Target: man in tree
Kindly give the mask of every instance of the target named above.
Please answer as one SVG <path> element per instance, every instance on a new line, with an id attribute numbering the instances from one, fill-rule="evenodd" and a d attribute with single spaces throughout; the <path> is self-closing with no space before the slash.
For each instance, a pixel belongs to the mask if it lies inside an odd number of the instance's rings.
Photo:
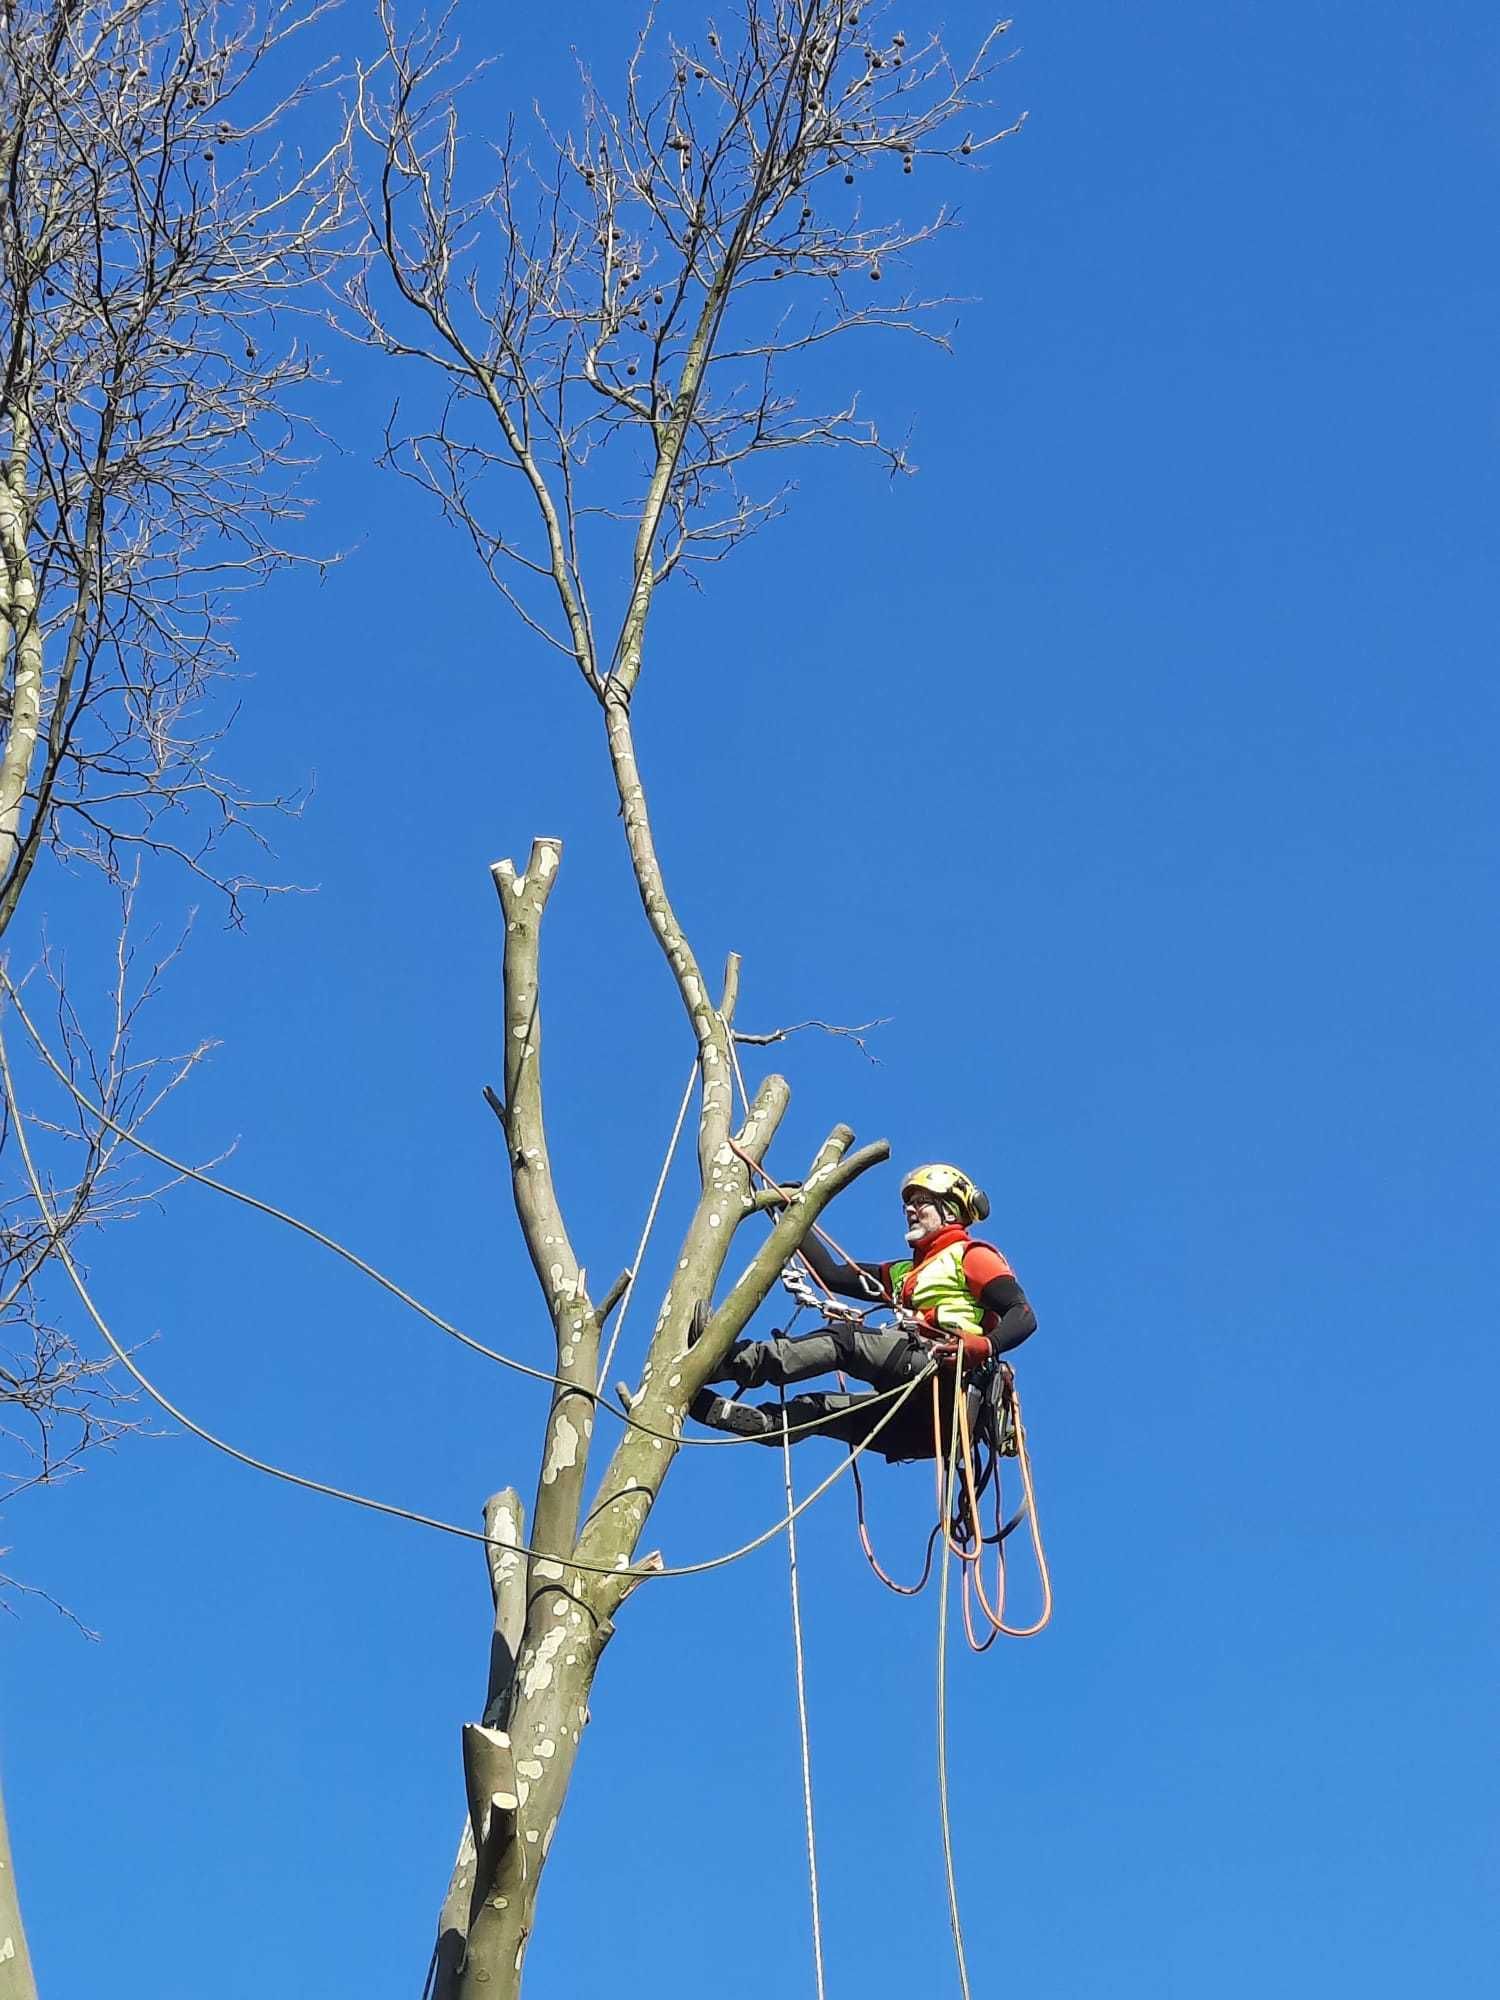
<path id="1" fill-rule="evenodd" d="M 951 1376 L 960 1353 L 964 1377 L 972 1379 L 1031 1335 L 1036 1326 L 1035 1314 L 1004 1255 L 967 1232 L 990 1213 L 988 1199 L 970 1178 L 952 1165 L 932 1164 L 906 1175 L 901 1192 L 910 1256 L 890 1262 L 851 1264 L 836 1257 L 812 1234 L 802 1250 L 821 1282 L 843 1296 L 895 1306 L 897 1322 L 869 1329 L 859 1320 L 832 1317 L 810 1336 L 740 1341 L 728 1352 L 721 1378 L 740 1390 L 793 1383 L 836 1370 L 871 1386 L 867 1392 L 814 1391 L 785 1402 L 785 1423 L 796 1434 L 819 1433 L 853 1445 L 862 1442 L 893 1391 L 938 1368 Z M 691 1413 L 706 1425 L 772 1443 L 782 1436 L 783 1405 L 743 1405 L 705 1389 L 694 1400 Z M 876 1448 L 891 1460 L 931 1454 L 931 1413 L 914 1398 L 881 1432 Z"/>

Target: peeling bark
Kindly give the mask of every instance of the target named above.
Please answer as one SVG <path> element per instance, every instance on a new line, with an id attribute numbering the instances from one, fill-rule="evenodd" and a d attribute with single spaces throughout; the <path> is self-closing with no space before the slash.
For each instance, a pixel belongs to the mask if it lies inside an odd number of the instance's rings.
<path id="1" fill-rule="evenodd" d="M 0 1798 L 0 2000 L 37 2000 L 37 1991 L 21 1915 L 3 1798 Z"/>
<path id="2" fill-rule="evenodd" d="M 509 1488 L 492 1496 L 485 1507 L 486 1554 L 494 1616 L 483 1728 L 502 1733 L 508 1720 L 516 1664 L 526 1624 L 528 1558 L 521 1552 L 525 1539 L 525 1514 L 518 1493 Z M 488 1872 L 493 1870 L 503 1835 L 510 1838 L 514 1831 L 513 1751 L 509 1745 L 512 1781 L 508 1786 L 493 1785 L 488 1798 L 492 1808 L 497 1789 L 511 1793 L 508 1825 L 494 1826 L 481 1807 L 477 1828 L 468 1733 L 476 1725 L 464 1725 L 464 1767 L 469 1809 L 439 1920 L 430 1979 L 432 2000 L 454 2000 L 463 1966 L 472 1908 L 484 1888 L 479 1878 L 481 1853 Z"/>
<path id="3" fill-rule="evenodd" d="M 542 1580 L 533 1590 L 517 1672 L 509 1729 L 517 1802 L 511 1834 L 496 1853 L 493 1869 L 476 1889 L 465 1961 L 456 1990 L 460 2000 L 490 2000 L 519 1993 L 525 1950 L 534 1928 L 537 1893 L 588 1716 L 588 1696 L 599 1660 L 613 1628 L 592 1608 L 590 1584 L 575 1570 L 557 1582 Z"/>

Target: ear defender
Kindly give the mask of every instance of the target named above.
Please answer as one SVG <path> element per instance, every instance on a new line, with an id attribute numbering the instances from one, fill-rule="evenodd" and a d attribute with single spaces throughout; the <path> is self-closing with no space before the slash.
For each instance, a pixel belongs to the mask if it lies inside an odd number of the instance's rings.
<path id="1" fill-rule="evenodd" d="M 960 1220 L 967 1224 L 984 1220 L 990 1213 L 989 1197 L 961 1170 L 951 1165 L 934 1163 L 917 1168 L 905 1177 L 902 1184 L 902 1195 L 914 1187 L 954 1206 Z"/>

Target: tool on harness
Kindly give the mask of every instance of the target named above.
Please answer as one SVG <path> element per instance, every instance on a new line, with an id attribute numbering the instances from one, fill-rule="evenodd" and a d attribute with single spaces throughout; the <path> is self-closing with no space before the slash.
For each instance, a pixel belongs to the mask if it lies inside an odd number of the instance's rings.
<path id="1" fill-rule="evenodd" d="M 999 1459 L 1018 1456 L 1018 1441 L 1015 1423 L 1014 1372 L 1005 1362 L 992 1362 L 983 1372 L 989 1379 L 970 1383 L 978 1393 L 969 1403 L 969 1443 L 973 1452 L 973 1481 L 956 1482 L 951 1529 L 953 1541 L 963 1546 L 995 1545 L 1005 1541 L 1027 1512 L 1025 1500 L 1009 1522 L 986 1537 L 976 1516 L 981 1499 L 999 1475 Z"/>
<path id="2" fill-rule="evenodd" d="M 781 1283 L 799 1307 L 816 1312 L 826 1321 L 862 1325 L 873 1308 L 862 1309 L 839 1300 L 830 1294 L 824 1297 L 814 1290 L 803 1269 L 797 1263 L 790 1263 L 782 1270 Z"/>
<path id="3" fill-rule="evenodd" d="M 826 1323 L 865 1325 L 873 1311 L 883 1310 L 880 1305 L 860 1308 L 829 1295 L 824 1296 L 815 1291 L 800 1267 L 790 1263 L 781 1274 L 782 1285 L 800 1307 L 817 1312 Z M 951 1336 L 947 1329 L 936 1327 L 923 1317 L 897 1304 L 890 1308 L 889 1325 L 914 1337 L 926 1347 L 941 1351 Z M 983 1368 L 970 1373 L 970 1385 L 977 1385 L 990 1365 L 986 1363 Z"/>

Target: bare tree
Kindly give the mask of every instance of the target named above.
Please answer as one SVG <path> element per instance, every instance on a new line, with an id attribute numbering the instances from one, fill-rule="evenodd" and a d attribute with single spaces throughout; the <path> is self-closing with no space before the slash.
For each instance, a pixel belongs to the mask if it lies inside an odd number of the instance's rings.
<path id="1" fill-rule="evenodd" d="M 98 865 L 116 883 L 134 882 L 141 858 L 169 855 L 225 896 L 232 917 L 252 880 L 219 858 L 221 840 L 234 829 L 256 838 L 259 812 L 280 802 L 253 798 L 216 766 L 228 713 L 216 690 L 233 668 L 232 616 L 239 593 L 300 556 L 285 538 L 299 512 L 298 395 L 313 366 L 293 328 L 330 264 L 343 200 L 342 144 L 302 159 L 285 139 L 321 78 L 304 76 L 288 91 L 269 82 L 289 40 L 322 10 L 301 0 L 277 0 L 262 19 L 214 0 L 13 0 L 0 11 L 0 910 L 0 937 L 8 932 L 42 853 Z M 51 1439 L 66 1415 L 72 1443 L 61 1459 L 43 1448 L 33 1476 L 47 1480 L 110 1429 L 107 1380 L 49 1320 L 41 1285 L 48 1231 L 23 1190 L 0 1181 L 5 1286 L 0 1325 L 25 1330 L 31 1349 L 4 1395 Z M 131 1025 L 117 981 L 113 1017 L 97 1052 L 84 1046 L 88 1009 L 61 995 L 68 1052 L 106 1098 L 139 1077 L 127 1052 Z M 120 1213 L 105 1196 L 113 1144 L 99 1127 L 62 1206 L 69 1231 Z M 0 1161 L 13 1110 L 0 1105 Z"/>
<path id="2" fill-rule="evenodd" d="M 217 760 L 231 710 L 220 688 L 233 667 L 232 614 L 239 594 L 296 559 L 287 524 L 299 517 L 299 396 L 313 365 L 295 329 L 332 257 L 344 194 L 342 143 L 296 151 L 300 115 L 328 78 L 316 72 L 286 86 L 288 41 L 323 11 L 324 0 L 269 0 L 262 12 L 217 0 L 0 0 L 0 937 L 10 930 L 42 854 L 100 867 L 114 884 L 133 882 L 140 859 L 167 855 L 225 897 L 232 918 L 253 881 L 220 845 L 232 831 L 258 840 L 257 819 L 286 800 L 258 798 L 222 772 Z M 14 1106 L 0 1110 L 0 1432 L 11 1452 L 0 1472 L 7 1494 L 72 1469 L 84 1448 L 116 1434 L 121 1417 L 107 1376 L 52 1318 L 44 1279 L 54 1231 L 8 1170 Z M 59 996 L 66 1058 L 123 1125 L 142 1113 L 156 1071 L 129 1051 L 135 1008 L 118 987 L 100 1044 L 83 1033 L 95 1009 L 76 993 Z M 131 1211 L 112 1135 L 98 1127 L 40 1132 L 63 1228 L 70 1236 Z M 9 1956 L 0 1938 L 0 1996 L 20 1991 L 24 1951 Z"/>
<path id="3" fill-rule="evenodd" d="M 755 1177 L 789 1101 L 785 1081 L 767 1075 L 740 1117 L 733 1108 L 735 960 L 716 996 L 669 897 L 638 762 L 632 715 L 656 592 L 673 574 L 700 575 L 784 506 L 779 454 L 799 448 L 854 446 L 900 472 L 907 461 L 848 396 L 830 407 L 803 407 L 795 367 L 811 350 L 865 331 L 942 336 L 940 306 L 904 282 L 907 259 L 953 219 L 942 206 L 913 223 L 895 219 L 892 196 L 935 162 L 968 163 L 1004 134 L 982 129 L 984 91 L 999 54 L 1000 27 L 962 64 L 932 35 L 911 41 L 875 8 L 828 0 L 743 0 L 732 22 L 683 41 L 648 22 L 613 108 L 585 74 L 578 122 L 524 145 L 512 128 L 497 139 L 498 171 L 478 181 L 460 139 L 463 71 L 447 25 L 405 33 L 392 0 L 381 0 L 384 55 L 360 80 L 359 123 L 376 161 L 364 199 L 373 249 L 349 296 L 360 336 L 391 356 L 425 365 L 435 392 L 430 422 L 386 439 L 388 461 L 431 493 L 526 628 L 567 660 L 598 707 L 637 890 L 682 1004 L 697 1055 L 699 1188 L 622 1436 L 587 1501 L 603 1331 L 613 1299 L 592 1292 L 552 1177 L 540 1071 L 539 930 L 562 856 L 558 840 L 536 840 L 523 870 L 504 860 L 492 869 L 504 926 L 505 1072 L 499 1115 L 520 1223 L 555 1332 L 557 1384 L 545 1427 L 529 1532 L 513 1490 L 488 1503 L 496 1629 L 486 1709 L 463 1733 L 469 1824 L 440 1921 L 431 1982 L 442 1999 L 517 1993 L 540 1881 L 588 1716 L 589 1688 L 623 1603 L 661 1559 L 638 1554 L 649 1513 L 678 1454 L 684 1415 L 827 1202 L 886 1153 L 836 1126 L 741 1275 L 716 1298 L 740 1224 L 766 1206 Z"/>
<path id="4" fill-rule="evenodd" d="M 281 136 L 319 80 L 303 77 L 288 94 L 263 83 L 287 41 L 321 10 L 282 0 L 262 20 L 210 0 L 13 0 L 0 13 L 0 877 L 0 937 L 9 930 L 41 853 L 97 864 L 116 882 L 134 878 L 139 857 L 168 854 L 225 895 L 232 917 L 252 879 L 221 864 L 218 846 L 232 828 L 257 836 L 258 801 L 216 768 L 226 715 L 213 696 L 233 665 L 232 616 L 238 594 L 299 556 L 284 539 L 298 508 L 297 399 L 313 363 L 285 322 L 317 304 L 308 288 L 327 272 L 344 193 L 338 144 L 309 161 L 290 154 Z M 58 1351 L 40 1310 L 27 1400 L 47 1408 L 47 1384 L 80 1395 L 93 1372 Z M 3 1186 L 8 1267 L 27 1275 L 7 1291 L 6 1318 L 37 1302 L 36 1216 L 28 1234 Z M 102 1221 L 97 1178 L 83 1174 L 65 1211 Z M 95 1080 L 121 1061 L 118 1012 Z M 70 1020 L 75 1055 L 82 1015 Z"/>

